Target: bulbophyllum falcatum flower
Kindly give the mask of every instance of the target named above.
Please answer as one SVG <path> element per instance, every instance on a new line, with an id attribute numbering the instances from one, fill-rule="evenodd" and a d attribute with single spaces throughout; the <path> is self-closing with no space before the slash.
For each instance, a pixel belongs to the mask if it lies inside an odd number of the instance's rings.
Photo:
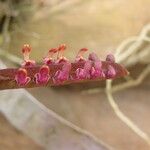
<path id="1" fill-rule="evenodd" d="M 31 51 L 31 46 L 27 44 L 25 44 L 22 49 L 22 53 L 24 57 L 23 63 L 21 64 L 20 68 L 9 68 L 0 70 L 0 89 L 26 88 L 44 86 L 55 86 L 83 82 L 94 81 L 110 79 L 114 79 L 128 75 L 128 71 L 121 65 L 117 63 L 115 63 L 115 57 L 111 54 L 106 55 L 106 60 L 102 61 L 97 55 L 97 54 L 93 52 L 89 54 L 88 58 L 83 57 L 84 53 L 88 51 L 88 49 L 87 48 L 83 48 L 79 50 L 76 56 L 74 61 L 71 62 L 71 61 L 64 56 L 64 52 L 66 49 L 66 45 L 64 44 L 59 45 L 57 48 L 52 48 L 48 51 L 47 56 L 43 58 L 41 65 L 37 65 L 35 61 L 30 59 L 29 55 Z M 56 53 L 56 57 L 54 57 L 55 55 Z"/>
<path id="2" fill-rule="evenodd" d="M 31 50 L 31 46 L 28 44 L 24 44 L 22 48 L 22 52 L 24 57 L 24 60 L 22 64 L 23 67 L 32 67 L 36 65 L 34 64 L 36 64 L 34 60 L 30 60 L 29 55 L 30 57 Z"/>

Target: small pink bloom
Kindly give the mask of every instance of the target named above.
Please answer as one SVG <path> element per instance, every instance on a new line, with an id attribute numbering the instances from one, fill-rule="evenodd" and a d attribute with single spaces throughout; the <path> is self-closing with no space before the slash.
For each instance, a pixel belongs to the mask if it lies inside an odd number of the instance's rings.
<path id="1" fill-rule="evenodd" d="M 80 68 L 78 68 L 75 73 L 76 73 L 76 76 L 78 80 L 81 79 L 85 79 L 86 77 L 86 73 L 84 69 Z"/>
<path id="2" fill-rule="evenodd" d="M 93 64 L 93 66 L 91 70 L 91 78 L 105 77 L 105 75 L 102 69 L 102 62 L 100 61 L 95 61 Z"/>
<path id="3" fill-rule="evenodd" d="M 24 62 L 22 63 L 22 67 L 32 67 L 36 65 L 34 64 L 36 64 L 34 60 L 30 60 L 29 57 L 31 50 L 31 49 L 30 45 L 26 44 L 24 44 L 22 50 L 22 51 L 24 58 Z"/>
<path id="4" fill-rule="evenodd" d="M 84 62 L 87 61 L 83 58 L 83 54 L 87 51 L 89 50 L 87 48 L 83 48 L 81 49 L 80 49 L 75 59 L 75 62 Z"/>
<path id="5" fill-rule="evenodd" d="M 109 65 L 105 73 L 106 78 L 110 79 L 108 78 L 114 78 L 116 76 L 116 72 L 114 68 L 110 65 Z"/>
<path id="6" fill-rule="evenodd" d="M 62 67 L 62 70 L 60 70 L 56 71 L 55 75 L 54 76 L 53 81 L 55 84 L 59 84 L 63 82 L 68 80 L 69 79 L 69 75 L 71 68 L 71 63 L 69 62 L 65 62 Z"/>
<path id="7" fill-rule="evenodd" d="M 30 77 L 27 76 L 27 72 L 26 69 L 20 68 L 17 72 L 16 77 L 15 75 L 15 79 L 17 83 L 19 86 L 23 86 L 27 85 L 30 81 L 31 80 Z"/>
<path id="8" fill-rule="evenodd" d="M 92 52 L 91 54 L 90 52 L 88 59 L 95 62 L 96 61 L 100 61 L 100 60 L 96 53 Z"/>
<path id="9" fill-rule="evenodd" d="M 36 84 L 45 84 L 49 81 L 50 77 L 49 73 L 50 71 L 48 66 L 44 65 L 40 68 L 39 73 L 37 73 L 35 74 L 35 78 Z"/>
<path id="10" fill-rule="evenodd" d="M 47 55 L 43 60 L 44 64 L 49 65 L 53 64 L 54 62 L 53 55 L 57 52 L 57 48 L 53 48 L 51 49 L 50 49 Z"/>
<path id="11" fill-rule="evenodd" d="M 90 53 L 88 59 L 86 59 L 82 56 L 89 50 L 85 48 L 80 49 L 75 59 L 75 60 L 76 61 L 71 63 L 67 58 L 65 58 L 63 54 L 66 49 L 66 45 L 64 44 L 61 45 L 57 48 L 53 48 L 49 50 L 47 55 L 43 60 L 44 65 L 36 65 L 35 61 L 29 59 L 29 54 L 30 56 L 31 49 L 30 45 L 26 44 L 22 47 L 22 52 L 24 57 L 24 61 L 22 64 L 22 68 L 18 69 L 14 68 L 1 69 L 0 72 L 0 89 L 9 89 L 20 88 L 25 87 L 23 88 L 36 87 L 49 85 L 53 86 L 60 85 L 64 85 L 73 83 L 77 83 L 91 81 L 96 81 L 110 79 L 114 79 L 116 78 L 125 76 L 129 74 L 129 73 L 123 66 L 118 64 L 119 63 L 115 63 L 115 59 L 113 55 L 111 54 L 107 55 L 106 60 L 107 61 L 101 61 L 95 53 Z M 56 59 L 53 58 L 53 56 L 56 52 L 58 54 Z"/>
<path id="12" fill-rule="evenodd" d="M 104 78 L 105 76 L 105 75 L 102 69 L 102 63 L 100 59 L 99 58 L 96 53 L 92 52 L 94 53 L 90 53 L 88 59 L 92 61 L 93 61 L 93 65 L 91 71 L 91 78 L 96 78 L 100 77 Z"/>
<path id="13" fill-rule="evenodd" d="M 64 53 L 65 49 L 66 51 L 66 45 L 65 44 L 61 44 L 58 48 L 57 50 L 58 52 L 56 63 L 57 64 L 64 63 L 68 62 L 68 59 L 62 55 L 64 55 Z"/>
<path id="14" fill-rule="evenodd" d="M 90 71 L 92 66 L 92 62 L 90 61 L 86 61 L 84 65 L 84 68 L 79 68 L 75 71 L 76 77 L 77 80 L 84 79 L 89 79 L 90 77 Z"/>
<path id="15" fill-rule="evenodd" d="M 25 54 L 26 59 L 29 59 L 29 53 L 30 53 L 32 48 L 31 47 L 29 44 L 24 44 L 22 48 L 22 53 Z"/>
<path id="16" fill-rule="evenodd" d="M 106 61 L 108 61 L 112 63 L 115 63 L 115 58 L 113 54 L 108 54 L 106 57 Z"/>

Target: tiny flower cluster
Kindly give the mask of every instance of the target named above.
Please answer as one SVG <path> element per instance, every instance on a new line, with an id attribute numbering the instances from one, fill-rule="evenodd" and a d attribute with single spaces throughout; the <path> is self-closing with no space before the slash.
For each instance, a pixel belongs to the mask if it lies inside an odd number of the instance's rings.
<path id="1" fill-rule="evenodd" d="M 50 49 L 47 54 L 43 59 L 41 65 L 37 64 L 35 61 L 30 59 L 31 47 L 30 45 L 26 44 L 22 47 L 22 51 L 24 58 L 20 68 L 11 68 L 1 69 L 0 72 L 0 90 L 5 89 L 24 88 L 28 88 L 42 86 L 46 86 L 48 85 L 53 86 L 69 84 L 74 83 L 79 83 L 83 82 L 103 80 L 110 79 L 114 79 L 128 75 L 128 71 L 121 65 L 115 62 L 115 57 L 111 54 L 107 55 L 105 60 L 104 61 L 100 60 L 98 56 L 94 53 L 90 53 L 87 58 L 83 57 L 85 52 L 89 51 L 87 50 L 89 49 L 85 48 L 80 49 L 76 56 L 74 61 L 72 61 L 72 62 L 65 57 L 64 56 L 64 52 L 66 49 L 66 45 L 64 44 L 60 45 L 59 47 Z"/>
<path id="2" fill-rule="evenodd" d="M 85 48 L 80 49 L 76 57 L 75 58 L 74 62 L 71 63 L 63 54 L 66 49 L 66 45 L 64 44 L 60 45 L 59 47 L 50 49 L 48 52 L 47 56 L 43 59 L 43 63 L 40 67 L 38 72 L 34 74 L 34 78 L 33 76 L 32 78 L 28 76 L 27 68 L 32 68 L 36 67 L 36 63 L 35 61 L 30 59 L 29 56 L 31 52 L 31 48 L 29 44 L 25 44 L 22 49 L 22 51 L 24 58 L 21 68 L 19 68 L 15 76 L 16 83 L 20 86 L 24 86 L 28 84 L 32 79 L 37 85 L 40 85 L 47 84 L 51 79 L 55 85 L 60 84 L 67 80 L 71 81 L 95 79 L 106 79 L 115 78 L 117 71 L 114 67 L 115 59 L 113 55 L 109 53 L 106 57 L 107 67 L 106 67 L 104 62 L 100 60 L 96 54 L 91 52 L 86 60 L 83 56 L 86 51 L 89 49 Z M 56 71 L 52 75 L 51 70 L 51 66 L 62 66 L 60 67 L 56 67 Z M 78 67 L 74 70 L 73 71 L 72 66 L 77 64 Z M 54 55 L 56 55 L 56 59 L 54 59 Z"/>

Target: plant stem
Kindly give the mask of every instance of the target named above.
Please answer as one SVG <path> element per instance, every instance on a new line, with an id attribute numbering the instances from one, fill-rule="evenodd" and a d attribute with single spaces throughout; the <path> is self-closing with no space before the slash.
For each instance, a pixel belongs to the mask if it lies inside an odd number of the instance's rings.
<path id="1" fill-rule="evenodd" d="M 112 86 L 111 84 L 112 80 L 107 80 L 106 83 L 106 94 L 110 105 L 114 111 L 115 113 L 122 122 L 123 122 L 133 131 L 140 137 L 150 146 L 150 137 L 143 131 L 133 122 L 119 109 L 119 107 L 115 101 L 112 95 Z"/>

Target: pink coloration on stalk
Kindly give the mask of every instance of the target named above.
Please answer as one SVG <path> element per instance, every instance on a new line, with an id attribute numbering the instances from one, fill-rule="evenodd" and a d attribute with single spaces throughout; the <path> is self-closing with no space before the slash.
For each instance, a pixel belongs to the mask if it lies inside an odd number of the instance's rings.
<path id="1" fill-rule="evenodd" d="M 84 67 L 85 68 L 79 68 L 75 71 L 76 77 L 77 80 L 84 79 L 89 79 L 90 77 L 90 71 L 92 66 L 92 62 L 88 60 L 88 61 L 85 62 Z"/>
<path id="2" fill-rule="evenodd" d="M 106 57 L 106 61 L 108 61 L 112 63 L 115 63 L 115 58 L 113 54 L 108 54 Z"/>
<path id="3" fill-rule="evenodd" d="M 57 51 L 57 49 L 55 48 L 51 48 L 53 49 L 50 49 L 47 55 L 44 59 L 44 61 L 43 59 L 44 64 L 49 65 L 54 64 L 54 61 L 53 56 Z"/>
<path id="4" fill-rule="evenodd" d="M 22 51 L 24 58 L 24 62 L 22 63 L 22 67 L 31 67 L 35 66 L 35 61 L 34 60 L 30 60 L 29 57 L 31 50 L 31 49 L 30 45 L 26 44 L 24 44 L 22 50 Z"/>
<path id="5" fill-rule="evenodd" d="M 30 77 L 27 76 L 27 72 L 26 69 L 20 68 L 17 72 L 16 76 L 15 74 L 15 79 L 17 83 L 19 86 L 23 86 L 27 85 L 30 81 L 31 80 Z"/>
<path id="6" fill-rule="evenodd" d="M 34 60 L 29 60 L 29 55 L 31 51 L 31 47 L 27 44 L 22 47 L 22 52 L 24 56 L 24 61 L 21 69 L 13 68 L 1 69 L 0 72 L 0 89 L 6 89 L 23 88 L 36 87 L 49 85 L 53 86 L 70 84 L 73 83 L 77 83 L 91 81 L 97 81 L 101 80 L 114 79 L 128 75 L 129 73 L 125 68 L 117 63 L 115 63 L 115 59 L 113 55 L 111 54 L 107 55 L 106 60 L 107 61 L 101 61 L 98 56 L 94 53 L 90 53 L 88 59 L 83 58 L 83 54 L 89 49 L 85 48 L 80 49 L 76 57 L 74 62 L 71 63 L 70 61 L 63 56 L 64 50 L 66 49 L 66 45 L 62 44 L 58 48 L 54 48 L 50 49 L 47 55 L 44 59 L 43 61 L 44 65 L 43 64 L 39 65 L 36 65 Z M 52 56 L 57 52 L 58 52 L 57 59 L 55 60 Z M 15 80 L 16 82 L 13 81 Z"/>
<path id="7" fill-rule="evenodd" d="M 102 69 L 102 62 L 100 61 L 95 61 L 92 68 L 91 69 L 91 78 L 98 78 L 99 77 L 104 78 L 105 76 L 105 75 Z"/>
<path id="8" fill-rule="evenodd" d="M 105 75 L 107 79 L 114 78 L 116 76 L 116 72 L 114 68 L 110 65 L 109 65 L 105 73 Z"/>
<path id="9" fill-rule="evenodd" d="M 48 80 L 49 82 L 50 77 L 49 73 L 50 71 L 49 67 L 45 65 L 44 65 L 40 68 L 39 73 L 36 73 L 35 76 L 35 80 L 36 84 L 47 84 Z"/>
<path id="10" fill-rule="evenodd" d="M 116 72 L 114 68 L 110 65 L 109 64 L 108 68 L 105 73 L 107 79 L 108 78 L 114 78 L 116 76 Z M 115 58 L 113 54 L 108 54 L 106 57 L 106 61 L 111 63 L 115 63 Z"/>
<path id="11" fill-rule="evenodd" d="M 63 83 L 63 82 L 68 80 L 69 79 L 69 75 L 71 68 L 71 63 L 69 62 L 65 62 L 65 64 L 64 62 L 61 70 L 57 70 L 53 78 L 53 82 L 56 84 L 58 84 Z"/>
<path id="12" fill-rule="evenodd" d="M 75 62 L 84 62 L 87 61 L 83 58 L 83 54 L 89 50 L 87 48 L 83 48 L 81 49 L 80 49 L 75 59 Z"/>
<path id="13" fill-rule="evenodd" d="M 90 52 L 88 59 L 95 62 L 96 61 L 100 61 L 100 60 L 96 53 L 92 52 L 91 54 Z"/>
<path id="14" fill-rule="evenodd" d="M 66 45 L 64 44 L 62 44 L 58 47 L 57 52 L 58 52 L 56 64 L 64 63 L 68 62 L 68 60 L 65 56 L 64 58 L 64 52 L 66 49 Z"/>
<path id="15" fill-rule="evenodd" d="M 102 69 L 102 63 L 98 56 L 96 56 L 98 55 L 94 53 L 90 53 L 88 59 L 92 61 L 93 61 L 93 65 L 91 69 L 91 78 L 98 78 L 99 77 L 104 78 L 105 76 L 105 75 Z"/>

